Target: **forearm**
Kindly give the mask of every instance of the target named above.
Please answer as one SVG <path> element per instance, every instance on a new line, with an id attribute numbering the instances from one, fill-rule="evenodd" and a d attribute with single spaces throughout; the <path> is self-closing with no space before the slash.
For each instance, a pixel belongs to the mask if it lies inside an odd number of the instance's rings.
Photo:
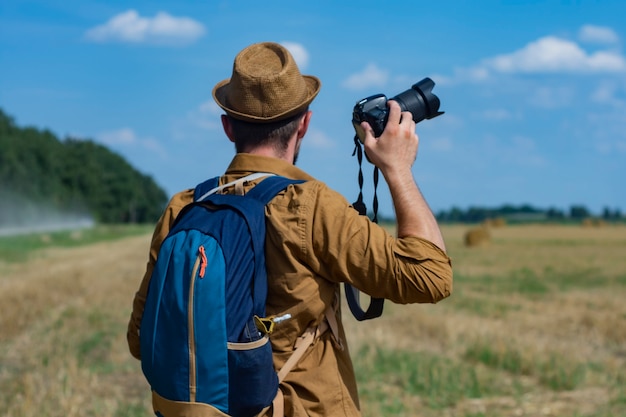
<path id="1" fill-rule="evenodd" d="M 436 220 L 426 201 L 418 187 L 414 179 L 410 169 L 387 169 L 383 174 L 388 184 L 392 198 L 396 214 L 397 230 L 397 236 L 402 237 L 413 236 L 422 238 L 430 241 L 445 251 L 445 244 L 440 229 Z"/>

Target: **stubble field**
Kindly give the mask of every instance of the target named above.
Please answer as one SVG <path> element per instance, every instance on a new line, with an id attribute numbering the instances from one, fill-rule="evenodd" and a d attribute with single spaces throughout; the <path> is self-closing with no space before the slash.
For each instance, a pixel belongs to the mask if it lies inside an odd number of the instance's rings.
<path id="1" fill-rule="evenodd" d="M 358 377 L 364 416 L 451 416 L 468 417 L 491 416 L 625 416 L 626 408 L 626 226 L 597 227 L 526 225 L 491 229 L 492 239 L 488 246 L 466 248 L 462 237 L 468 226 L 445 226 L 443 230 L 456 274 L 453 296 L 437 305 L 398 306 L 387 302 L 383 318 L 357 324 L 345 309 L 344 320 Z M 137 362 L 128 353 L 124 334 L 133 296 L 143 272 L 150 236 L 144 235 L 68 248 L 51 248 L 34 252 L 25 260 L 0 263 L 0 415 L 8 417 L 151 416 L 149 391 Z M 54 246 L 55 235 L 42 237 L 48 246 Z"/>

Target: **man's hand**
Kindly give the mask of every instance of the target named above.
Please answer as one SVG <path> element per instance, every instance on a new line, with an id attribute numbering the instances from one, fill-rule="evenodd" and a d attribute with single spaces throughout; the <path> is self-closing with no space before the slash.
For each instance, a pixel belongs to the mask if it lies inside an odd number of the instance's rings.
<path id="1" fill-rule="evenodd" d="M 398 103 L 392 100 L 388 101 L 389 111 L 388 121 L 383 132 L 379 138 L 375 138 L 373 131 L 367 122 L 363 122 L 361 126 L 365 132 L 364 146 L 367 157 L 375 166 L 377 166 L 386 177 L 396 171 L 401 171 L 402 174 L 410 174 L 410 169 L 416 158 L 418 148 L 419 140 L 415 130 L 416 125 L 410 112 L 402 112 Z"/>

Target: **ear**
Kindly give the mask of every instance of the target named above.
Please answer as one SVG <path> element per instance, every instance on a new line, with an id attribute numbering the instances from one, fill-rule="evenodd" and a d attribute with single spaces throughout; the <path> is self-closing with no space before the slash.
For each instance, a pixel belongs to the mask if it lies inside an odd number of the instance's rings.
<path id="1" fill-rule="evenodd" d="M 305 114 L 300 121 L 297 132 L 297 138 L 300 139 L 305 136 L 306 132 L 307 132 L 310 121 L 312 115 L 312 111 L 308 110 Z"/>
<path id="2" fill-rule="evenodd" d="M 230 141 L 234 143 L 235 141 L 232 131 L 232 127 L 230 121 L 230 120 L 227 116 L 227 115 L 222 114 L 221 117 L 222 126 L 225 133 L 229 139 Z"/>

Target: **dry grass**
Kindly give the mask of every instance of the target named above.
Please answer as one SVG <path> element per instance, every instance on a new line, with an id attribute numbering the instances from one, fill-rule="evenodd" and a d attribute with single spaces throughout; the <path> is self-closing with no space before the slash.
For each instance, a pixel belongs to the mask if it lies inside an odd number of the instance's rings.
<path id="1" fill-rule="evenodd" d="M 133 295 L 143 271 L 149 237 L 143 236 L 115 242 L 97 244 L 74 249 L 48 251 L 29 263 L 0 266 L 3 273 L 0 282 L 0 303 L 3 307 L 0 319 L 0 409 L 5 417 L 56 416 L 149 416 L 149 391 L 141 373 L 138 362 L 131 358 L 126 347 L 125 330 Z"/>
<path id="2" fill-rule="evenodd" d="M 345 316 L 350 347 L 358 373 L 364 416 L 589 416 L 602 417 L 626 415 L 626 256 L 626 227 L 509 226 L 492 229 L 489 246 L 466 247 L 463 242 L 466 226 L 445 226 L 444 232 L 455 270 L 455 291 L 452 297 L 435 306 L 400 306 L 387 303 L 383 317 L 363 324 Z M 35 259 L 23 264 L 0 264 L 0 414 L 9 417 L 96 416 L 113 417 L 150 415 L 149 392 L 137 362 L 128 355 L 125 339 L 126 324 L 133 295 L 143 271 L 149 235 L 77 248 L 44 251 Z"/>
<path id="3" fill-rule="evenodd" d="M 489 246 L 465 247 L 464 241 L 466 226 L 444 227 L 447 247 L 452 257 L 455 271 L 455 291 L 452 297 L 435 306 L 397 306 L 388 304 L 383 318 L 365 325 L 350 323 L 348 329 L 357 369 L 366 369 L 359 373 L 365 416 L 389 415 L 424 416 L 626 416 L 626 335 L 626 227 L 589 228 L 533 225 L 491 229 L 492 239 Z M 420 378 L 427 378 L 422 383 L 406 384 Z"/>

